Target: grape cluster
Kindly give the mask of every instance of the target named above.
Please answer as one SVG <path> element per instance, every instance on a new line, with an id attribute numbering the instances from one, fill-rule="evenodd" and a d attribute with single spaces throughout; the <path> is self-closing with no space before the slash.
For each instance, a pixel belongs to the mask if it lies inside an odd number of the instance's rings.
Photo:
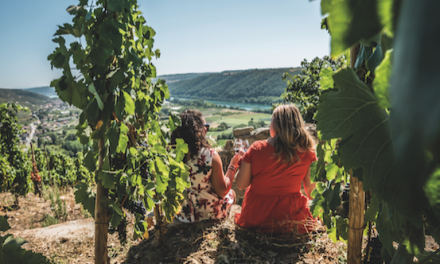
<path id="1" fill-rule="evenodd" d="M 347 201 L 348 203 L 349 199 L 350 183 L 347 183 L 344 188 L 343 192 L 342 193 L 342 197 L 341 195 L 342 201 L 346 202 L 344 201 Z"/>
<path id="2" fill-rule="evenodd" d="M 343 212 L 342 216 L 346 218 L 348 217 L 349 211 L 349 197 L 350 187 L 350 183 L 347 183 L 345 186 L 341 196 L 342 202 Z"/>
<path id="3" fill-rule="evenodd" d="M 116 227 L 111 226 L 111 224 L 109 224 L 108 229 L 108 234 L 114 234 L 116 231 L 118 234 L 118 238 L 121 244 L 125 243 L 127 238 L 127 232 L 126 230 L 128 222 L 127 222 L 126 218 L 123 218 L 118 226 Z"/>
<path id="4" fill-rule="evenodd" d="M 146 162 L 142 164 L 140 168 L 140 176 L 144 179 L 148 179 L 150 178 L 149 169 L 149 164 Z"/>
<path id="5" fill-rule="evenodd" d="M 124 244 L 126 242 L 127 238 L 127 232 L 126 230 L 128 222 L 127 222 L 126 218 L 123 218 L 120 223 L 117 227 L 116 230 L 118 234 L 118 238 L 121 244 Z"/>
<path id="6" fill-rule="evenodd" d="M 127 162 L 123 159 L 122 158 L 115 155 L 110 161 L 112 169 L 114 170 L 118 170 L 123 169 Z"/>
<path id="7" fill-rule="evenodd" d="M 140 200 L 136 201 L 133 201 L 126 206 L 125 208 L 129 210 L 132 214 L 136 214 L 137 213 L 143 215 L 145 215 L 147 211 L 142 201 Z"/>
<path id="8" fill-rule="evenodd" d="M 374 237 L 369 241 L 368 246 L 371 247 L 370 257 L 368 262 L 366 263 L 369 264 L 382 264 L 383 262 L 381 255 L 382 244 L 378 237 Z"/>

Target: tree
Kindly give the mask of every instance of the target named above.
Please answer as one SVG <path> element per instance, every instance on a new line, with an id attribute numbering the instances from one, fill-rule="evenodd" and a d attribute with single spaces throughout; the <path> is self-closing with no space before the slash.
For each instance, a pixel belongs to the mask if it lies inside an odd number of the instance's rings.
<path id="1" fill-rule="evenodd" d="M 71 133 L 69 135 L 68 133 L 65 139 L 67 141 L 77 141 L 77 138 L 75 134 Z"/>
<path id="2" fill-rule="evenodd" d="M 305 121 L 309 123 L 317 123 L 313 118 L 316 112 L 322 90 L 320 83 L 320 74 L 323 69 L 329 67 L 334 71 L 346 65 L 346 61 L 344 56 L 338 57 L 337 59 L 333 59 L 329 56 L 325 56 L 321 59 L 317 57 L 310 62 L 305 59 L 301 62 L 302 73 L 292 76 L 287 72 L 283 74 L 283 80 L 287 81 L 287 86 L 284 92 L 281 96 L 284 102 L 293 102 L 298 106 Z"/>

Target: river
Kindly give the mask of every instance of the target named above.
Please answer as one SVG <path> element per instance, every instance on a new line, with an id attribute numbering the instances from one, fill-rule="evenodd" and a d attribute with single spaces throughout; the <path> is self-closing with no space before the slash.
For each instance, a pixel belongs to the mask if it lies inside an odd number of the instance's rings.
<path id="1" fill-rule="evenodd" d="M 228 107 L 232 106 L 233 107 L 237 107 L 237 106 L 241 109 L 243 109 L 249 111 L 256 109 L 265 110 L 270 110 L 272 106 L 270 105 L 260 104 L 244 103 L 236 102 L 224 101 L 210 100 L 206 100 L 202 99 L 206 102 L 209 102 L 218 105 L 222 105 Z M 182 100 L 196 100 L 198 99 L 182 98 L 177 98 L 175 99 Z M 170 100 L 174 99 L 175 98 L 171 97 Z"/>

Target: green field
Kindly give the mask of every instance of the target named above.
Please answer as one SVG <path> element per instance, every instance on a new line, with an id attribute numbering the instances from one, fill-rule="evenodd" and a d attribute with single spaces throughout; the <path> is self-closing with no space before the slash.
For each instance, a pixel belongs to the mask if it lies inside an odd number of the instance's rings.
<path id="1" fill-rule="evenodd" d="M 205 118 L 207 122 L 211 124 L 211 126 L 215 126 L 223 122 L 224 122 L 232 127 L 228 129 L 223 131 L 208 132 L 208 136 L 212 135 L 214 137 L 218 135 L 219 134 L 227 133 L 231 133 L 233 129 L 233 127 L 243 124 L 247 126 L 249 121 L 253 118 L 254 121 L 264 121 L 266 122 L 266 126 L 269 126 L 271 118 L 270 114 L 257 113 L 249 112 L 244 112 L 244 114 L 234 115 L 222 117 L 220 116 L 210 116 Z"/>

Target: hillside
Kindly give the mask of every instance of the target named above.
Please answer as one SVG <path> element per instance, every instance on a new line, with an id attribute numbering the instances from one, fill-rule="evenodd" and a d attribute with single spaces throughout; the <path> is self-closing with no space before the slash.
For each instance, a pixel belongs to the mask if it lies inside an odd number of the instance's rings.
<path id="1" fill-rule="evenodd" d="M 210 74 L 214 74 L 211 72 L 208 72 L 204 73 L 191 73 L 175 74 L 171 74 L 158 76 L 158 78 L 165 80 L 166 80 L 167 84 L 168 84 L 180 81 L 191 79 L 201 76 Z"/>
<path id="2" fill-rule="evenodd" d="M 300 68 L 280 68 L 276 69 L 261 69 L 241 71 L 227 71 L 219 73 L 208 74 L 189 79 L 176 82 L 168 83 L 170 93 L 172 97 L 189 98 L 194 98 L 243 102 L 256 103 L 271 103 L 270 100 L 276 100 L 284 91 L 286 84 L 282 79 L 282 74 L 288 71 L 293 75 L 300 73 Z"/>
<path id="3" fill-rule="evenodd" d="M 40 94 L 48 97 L 52 97 L 56 96 L 55 88 L 46 86 L 47 87 L 40 87 L 24 89 L 25 90 L 29 92 Z"/>
<path id="4" fill-rule="evenodd" d="M 32 109 L 36 105 L 40 105 L 44 104 L 49 101 L 50 101 L 50 98 L 40 94 L 27 91 L 28 90 L 16 89 L 6 89 L 0 88 L 0 103 L 18 103 L 23 106 L 26 106 Z"/>

